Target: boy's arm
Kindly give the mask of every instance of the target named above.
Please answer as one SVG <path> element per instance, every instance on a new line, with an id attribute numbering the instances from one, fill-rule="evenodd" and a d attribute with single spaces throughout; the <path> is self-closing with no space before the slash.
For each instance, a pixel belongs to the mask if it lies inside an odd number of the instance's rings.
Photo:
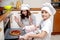
<path id="1" fill-rule="evenodd" d="M 37 34 L 33 34 L 27 33 L 24 37 L 24 39 L 27 39 L 31 37 L 32 38 L 44 38 L 47 34 L 47 32 L 46 31 L 42 31 L 42 32 Z"/>
<path id="2" fill-rule="evenodd" d="M 42 31 L 42 32 L 37 34 L 33 34 L 29 35 L 30 37 L 35 38 L 44 38 L 47 34 L 47 32 L 46 31 Z"/>

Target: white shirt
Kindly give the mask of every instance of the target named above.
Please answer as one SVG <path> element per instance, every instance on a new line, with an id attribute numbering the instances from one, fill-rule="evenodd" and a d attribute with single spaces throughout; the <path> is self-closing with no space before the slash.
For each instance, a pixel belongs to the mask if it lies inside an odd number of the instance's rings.
<path id="1" fill-rule="evenodd" d="M 0 22 L 0 27 L 2 30 L 0 33 L 0 40 L 4 40 L 4 28 L 3 21 Z"/>
<path id="2" fill-rule="evenodd" d="M 53 18 L 51 16 L 50 18 L 44 21 L 42 21 L 41 26 L 41 30 L 48 32 L 47 33 L 47 34 L 43 39 L 39 38 L 33 39 L 36 40 L 50 40 L 52 30 L 53 26 L 52 28 L 53 24 Z"/>
<path id="3" fill-rule="evenodd" d="M 41 24 L 41 28 L 43 29 L 40 29 L 47 32 L 47 34 L 43 40 L 50 40 L 50 38 L 52 30 L 52 24 L 50 19 L 46 19 L 48 20 L 42 22 Z"/>

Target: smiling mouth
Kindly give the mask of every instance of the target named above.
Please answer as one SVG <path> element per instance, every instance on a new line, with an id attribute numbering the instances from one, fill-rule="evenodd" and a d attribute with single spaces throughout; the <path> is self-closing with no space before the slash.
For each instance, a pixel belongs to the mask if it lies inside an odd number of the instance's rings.
<path id="1" fill-rule="evenodd" d="M 43 16 L 41 17 L 45 17 L 47 16 Z"/>

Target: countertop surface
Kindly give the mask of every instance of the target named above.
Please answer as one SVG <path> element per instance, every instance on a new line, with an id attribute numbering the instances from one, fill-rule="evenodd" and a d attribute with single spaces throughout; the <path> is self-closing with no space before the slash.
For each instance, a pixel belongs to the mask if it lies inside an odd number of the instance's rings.
<path id="1" fill-rule="evenodd" d="M 40 8 L 31 8 L 30 7 L 31 11 L 40 11 L 42 9 Z M 13 11 L 20 11 L 20 9 L 13 8 L 12 12 Z M 5 9 L 2 7 L 0 7 L 0 11 L 3 10 Z M 60 7 L 55 7 L 55 9 L 60 9 Z"/>

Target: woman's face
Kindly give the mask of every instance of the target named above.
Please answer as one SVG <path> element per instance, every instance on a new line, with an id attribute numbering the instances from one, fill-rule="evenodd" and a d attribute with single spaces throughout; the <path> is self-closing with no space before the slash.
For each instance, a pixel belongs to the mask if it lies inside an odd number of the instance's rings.
<path id="1" fill-rule="evenodd" d="M 23 10 L 22 13 L 22 14 L 27 15 L 27 10 Z"/>
<path id="2" fill-rule="evenodd" d="M 49 18 L 50 16 L 50 15 L 47 11 L 43 10 L 41 11 L 43 20 L 45 20 Z"/>

